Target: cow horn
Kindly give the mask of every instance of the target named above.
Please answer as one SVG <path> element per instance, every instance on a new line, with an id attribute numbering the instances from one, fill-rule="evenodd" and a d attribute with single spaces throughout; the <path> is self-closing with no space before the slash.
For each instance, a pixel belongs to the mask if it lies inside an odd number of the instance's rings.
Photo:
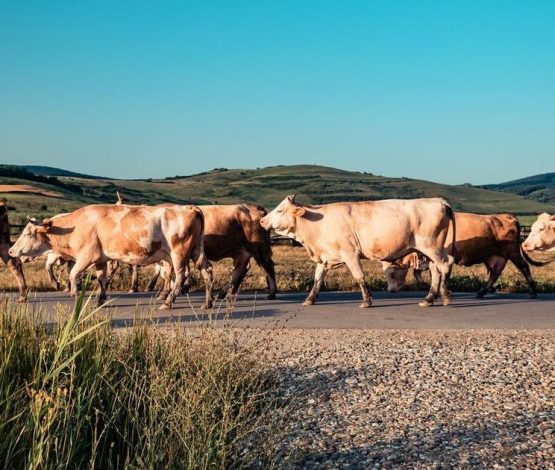
<path id="1" fill-rule="evenodd" d="M 34 225 L 40 225 L 40 224 L 37 219 L 33 217 L 34 218 L 32 218 L 28 216 L 27 217 L 28 222 L 32 223 Z"/>
<path id="2" fill-rule="evenodd" d="M 123 199 L 119 191 L 116 191 L 118 201 L 116 202 L 119 204 L 123 204 Z"/>

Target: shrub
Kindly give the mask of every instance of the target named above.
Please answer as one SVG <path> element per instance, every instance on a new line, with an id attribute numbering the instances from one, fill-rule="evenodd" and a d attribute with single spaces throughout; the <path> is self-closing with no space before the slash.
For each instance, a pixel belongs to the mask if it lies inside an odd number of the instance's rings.
<path id="1" fill-rule="evenodd" d="M 81 296 L 69 318 L 49 325 L 19 307 L 6 303 L 0 312 L 0 460 L 5 468 L 110 468 L 115 467 L 182 468 L 233 467 L 266 465 L 271 456 L 267 446 L 271 429 L 269 416 L 276 403 L 273 386 L 248 350 L 241 348 L 220 330 L 211 327 L 196 329 L 191 334 L 179 326 L 165 332 L 144 323 L 122 332 L 115 331 L 98 311 L 91 310 Z"/>

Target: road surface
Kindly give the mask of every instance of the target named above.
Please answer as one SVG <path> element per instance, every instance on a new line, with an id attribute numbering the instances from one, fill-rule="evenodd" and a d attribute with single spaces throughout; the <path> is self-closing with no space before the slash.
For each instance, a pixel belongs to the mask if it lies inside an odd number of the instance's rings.
<path id="1" fill-rule="evenodd" d="M 417 304 L 424 296 L 424 292 L 409 292 L 397 293 L 375 292 L 373 306 L 368 309 L 360 309 L 360 292 L 321 292 L 318 303 L 310 307 L 302 307 L 301 303 L 307 293 L 280 293 L 277 300 L 270 301 L 264 300 L 264 294 L 242 293 L 232 309 L 223 301 L 218 301 L 215 308 L 209 313 L 200 309 L 204 293 L 194 293 L 190 297 L 180 296 L 172 310 L 158 310 L 151 293 L 136 293 L 110 292 L 110 304 L 104 307 L 109 314 L 115 327 L 131 326 L 135 318 L 150 318 L 157 323 L 166 324 L 172 320 L 193 325 L 211 319 L 224 326 L 231 323 L 238 327 L 336 328 L 419 329 L 555 329 L 555 294 L 540 294 L 536 300 L 527 299 L 526 294 L 495 294 L 482 299 L 475 299 L 472 293 L 453 293 L 453 305 L 448 307 L 436 306 L 429 308 L 420 308 Z M 57 305 L 64 305 L 68 309 L 75 303 L 66 293 L 50 292 L 32 294 L 29 299 L 28 308 L 35 311 L 41 309 L 47 322 L 54 317 Z"/>

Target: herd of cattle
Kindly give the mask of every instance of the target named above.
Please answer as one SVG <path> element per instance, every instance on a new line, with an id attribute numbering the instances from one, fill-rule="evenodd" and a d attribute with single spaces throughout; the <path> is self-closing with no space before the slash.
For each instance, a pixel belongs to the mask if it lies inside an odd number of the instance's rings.
<path id="1" fill-rule="evenodd" d="M 93 265 L 100 288 L 99 303 L 105 302 L 110 267 L 115 261 L 133 265 L 136 290 L 137 267 L 157 263 L 156 276 L 162 275 L 165 285 L 157 299 L 165 301 L 160 308 L 170 308 L 187 281 L 190 261 L 201 272 L 205 287 L 205 308 L 212 306 L 212 263 L 228 257 L 234 261 L 229 288 L 225 295 L 235 296 L 253 258 L 266 274 L 269 298 L 275 298 L 277 288 L 270 238 L 270 231 L 293 239 L 302 244 L 316 265 L 313 286 L 303 305 L 310 305 L 315 302 L 327 271 L 341 265 L 348 267 L 362 292 L 362 307 L 370 307 L 372 298 L 364 279 L 361 259 L 376 259 L 381 261 L 390 292 L 400 290 L 411 267 L 419 284 L 423 284 L 421 272 L 429 269 L 431 277 L 429 292 L 419 305 L 431 306 L 438 297 L 444 305 L 450 304 L 449 279 L 453 263 L 467 266 L 484 263 L 489 273 L 487 283 L 476 293 L 480 297 L 490 291 L 509 259 L 527 280 L 530 297 L 536 297 L 536 289 L 528 264 L 539 266 L 546 264 L 531 260 L 526 251 L 555 251 L 555 215 L 540 214 L 524 244 L 520 242 L 520 227 L 517 219 L 509 214 L 487 215 L 456 213 L 443 198 L 334 203 L 322 205 L 299 204 L 293 196 L 288 196 L 269 214 L 263 207 L 247 204 L 203 206 L 165 204 L 154 206 L 124 204 L 118 193 L 118 203 L 90 205 L 40 221 L 31 219 L 15 243 L 11 245 L 7 207 L 0 202 L 0 255 L 18 282 L 20 302 L 26 300 L 27 290 L 21 261 L 47 255 L 47 269 L 50 281 L 58 289 L 60 285 L 52 270 L 54 263 L 68 262 L 70 295 L 77 295 L 80 274 Z M 148 288 L 152 290 L 157 280 L 154 276 Z"/>

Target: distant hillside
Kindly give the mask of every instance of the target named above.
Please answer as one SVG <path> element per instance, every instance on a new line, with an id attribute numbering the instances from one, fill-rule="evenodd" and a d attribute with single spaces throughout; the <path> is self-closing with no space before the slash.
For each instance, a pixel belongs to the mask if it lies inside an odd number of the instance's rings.
<path id="1" fill-rule="evenodd" d="M 96 176 L 78 173 L 53 167 L 46 166 L 28 165 L 19 166 L 36 175 L 45 176 L 54 176 L 77 177 L 91 179 L 112 179 L 107 177 Z"/>
<path id="2" fill-rule="evenodd" d="M 498 184 L 483 185 L 483 188 L 497 191 L 501 191 L 516 194 L 545 203 L 555 205 L 555 173 L 546 173 Z"/>
<path id="3" fill-rule="evenodd" d="M 544 211 L 554 211 L 552 206 L 514 194 L 469 186 L 453 186 L 419 180 L 378 176 L 365 172 L 355 172 L 314 165 L 297 165 L 293 166 L 277 166 L 258 169 L 220 169 L 189 176 L 177 176 L 164 179 L 123 180 L 70 176 L 37 176 L 27 172 L 18 171 L 10 177 L 8 173 L 0 173 L 0 184 L 31 184 L 43 191 L 61 192 L 63 199 L 48 199 L 34 194 L 11 194 L 6 196 L 16 213 L 37 215 L 37 208 L 41 207 L 41 214 L 50 214 L 69 210 L 88 203 L 115 202 L 117 189 L 123 194 L 126 202 L 133 204 L 155 204 L 164 202 L 197 204 L 256 203 L 271 209 L 288 194 L 296 193 L 300 202 L 316 204 L 347 200 L 373 200 L 395 198 L 444 197 L 458 210 L 482 213 L 509 212 L 520 214 L 532 214 Z"/>

